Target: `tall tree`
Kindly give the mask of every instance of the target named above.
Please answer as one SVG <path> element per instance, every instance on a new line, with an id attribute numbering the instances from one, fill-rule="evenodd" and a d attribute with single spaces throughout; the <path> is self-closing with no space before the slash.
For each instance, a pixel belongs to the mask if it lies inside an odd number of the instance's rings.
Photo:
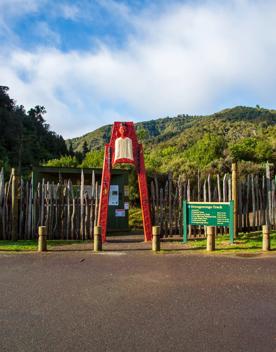
<path id="1" fill-rule="evenodd" d="M 84 159 L 89 150 L 88 147 L 88 145 L 86 141 L 84 141 L 82 148 L 82 153 L 83 159 Z"/>
<path id="2" fill-rule="evenodd" d="M 15 101 L 9 97 L 8 91 L 8 87 L 0 86 L 0 165 L 9 165 L 14 167 L 18 167 L 19 171 L 22 169 L 26 170 L 31 168 L 31 166 L 37 165 L 41 162 L 68 154 L 65 142 L 62 137 L 51 131 L 44 118 L 46 111 L 43 106 L 35 106 L 26 113 L 24 107 L 16 105 Z"/>

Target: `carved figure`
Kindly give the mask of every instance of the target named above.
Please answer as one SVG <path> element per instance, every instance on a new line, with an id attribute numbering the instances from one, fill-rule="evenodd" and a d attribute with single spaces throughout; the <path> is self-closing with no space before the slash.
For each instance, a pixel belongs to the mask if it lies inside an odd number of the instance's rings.
<path id="1" fill-rule="evenodd" d="M 128 137 L 126 136 L 127 132 L 127 127 L 122 124 L 121 123 L 119 130 L 119 132 L 121 136 L 115 140 L 115 154 L 114 161 L 118 160 L 119 159 L 128 159 L 132 161 L 134 160 L 133 155 L 132 140 Z"/>

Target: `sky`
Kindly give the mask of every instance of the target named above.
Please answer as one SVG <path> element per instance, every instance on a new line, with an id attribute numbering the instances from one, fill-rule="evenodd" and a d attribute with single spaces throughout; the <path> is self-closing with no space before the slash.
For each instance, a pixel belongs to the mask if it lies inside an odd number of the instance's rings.
<path id="1" fill-rule="evenodd" d="M 28 109 L 37 105 L 45 106 L 47 113 L 45 117 L 52 129 L 66 138 L 77 137 L 114 121 L 142 121 L 181 114 L 207 114 L 238 105 L 254 106 L 258 105 L 268 108 L 276 108 L 276 0 L 170 0 L 134 0 L 130 1 L 96 0 L 0 0 L 0 84 L 10 87 L 10 96 Z"/>

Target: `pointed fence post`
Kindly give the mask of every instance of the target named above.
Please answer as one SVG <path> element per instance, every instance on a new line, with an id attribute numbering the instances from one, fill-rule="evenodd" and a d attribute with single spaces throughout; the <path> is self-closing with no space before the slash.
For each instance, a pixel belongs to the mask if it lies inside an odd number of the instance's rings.
<path id="1" fill-rule="evenodd" d="M 234 238 L 237 238 L 238 232 L 238 189 L 237 185 L 238 181 L 237 170 L 237 163 L 235 162 L 233 163 L 232 164 L 232 199 L 234 202 Z"/>
<path id="2" fill-rule="evenodd" d="M 18 178 L 16 174 L 14 167 L 12 170 L 12 232 L 11 237 L 13 241 L 17 241 L 18 237 Z"/>

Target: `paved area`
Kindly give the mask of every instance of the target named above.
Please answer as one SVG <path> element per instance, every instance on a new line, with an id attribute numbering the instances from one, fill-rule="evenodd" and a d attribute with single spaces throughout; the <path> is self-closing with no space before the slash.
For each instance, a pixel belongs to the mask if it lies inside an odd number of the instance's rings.
<path id="1" fill-rule="evenodd" d="M 189 254 L 154 254 L 144 248 L 149 245 L 135 242 L 111 242 L 109 250 L 100 254 L 95 254 L 87 248 L 75 252 L 74 248 L 46 253 L 10 254 L 0 253 L 0 352 L 65 351 L 236 351 L 276 351 L 276 256 L 252 257 L 248 258 Z"/>
<path id="2" fill-rule="evenodd" d="M 128 252 L 147 251 L 151 250 L 151 242 L 144 242 L 144 238 L 142 234 L 137 233 L 129 235 L 129 234 L 110 236 L 107 237 L 107 241 L 103 245 L 103 249 L 106 251 L 126 251 Z M 162 249 L 172 250 L 176 251 L 185 249 L 187 246 L 183 243 L 181 237 L 174 236 L 162 239 Z M 83 243 L 78 243 L 76 244 L 56 246 L 55 249 L 57 251 L 66 251 L 85 250 L 90 251 L 93 246 L 92 242 L 85 242 Z"/>

